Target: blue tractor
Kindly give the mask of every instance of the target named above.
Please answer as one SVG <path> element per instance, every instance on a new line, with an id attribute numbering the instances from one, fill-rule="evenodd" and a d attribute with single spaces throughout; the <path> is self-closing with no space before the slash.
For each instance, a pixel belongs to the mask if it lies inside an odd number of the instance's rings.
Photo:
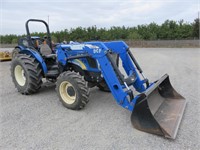
<path id="1" fill-rule="evenodd" d="M 175 139 L 186 104 L 185 98 L 175 91 L 169 80 L 169 76 L 166 74 L 158 80 L 154 82 L 150 82 L 143 74 L 143 72 L 126 43 L 122 41 L 115 41 L 105 42 L 95 41 L 79 43 L 77 42 L 72 42 L 68 44 L 58 44 L 53 46 L 48 25 L 44 20 L 31 19 L 26 22 L 27 37 L 20 40 L 19 45 L 13 50 L 13 58 L 11 64 L 11 71 L 12 79 L 16 87 L 19 92 L 26 95 L 36 93 L 40 88 L 42 84 L 42 79 L 45 78 L 49 81 L 56 83 L 56 89 L 59 99 L 65 107 L 75 110 L 81 109 L 89 102 L 89 88 L 96 86 L 98 86 L 100 90 L 111 92 L 118 104 L 124 108 L 132 112 L 131 121 L 134 127 L 142 131 L 163 136 L 169 138 Z M 41 22 L 46 26 L 47 34 L 44 38 L 36 37 L 31 37 L 28 25 L 30 22 Z M 124 69 L 125 74 L 122 73 L 121 68 Z M 118 67 L 120 62 L 122 67 Z"/>

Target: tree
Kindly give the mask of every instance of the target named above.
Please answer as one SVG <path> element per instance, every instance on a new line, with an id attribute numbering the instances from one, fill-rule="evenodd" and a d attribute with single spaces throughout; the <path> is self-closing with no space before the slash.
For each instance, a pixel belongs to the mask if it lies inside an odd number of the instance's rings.
<path id="1" fill-rule="evenodd" d="M 199 33 L 200 35 L 199 30 L 200 27 L 199 22 L 200 22 L 199 18 L 198 18 L 194 20 L 193 27 L 193 37 L 197 38 L 198 40 L 199 38 Z"/>
<path id="2" fill-rule="evenodd" d="M 57 38 L 53 35 L 52 34 L 51 39 L 54 43 L 57 43 L 58 42 Z"/>
<path id="3" fill-rule="evenodd" d="M 18 43 L 18 39 L 17 38 L 13 38 L 12 40 L 12 44 L 17 44 Z"/>
<path id="4" fill-rule="evenodd" d="M 163 24 L 159 25 L 154 22 L 147 24 L 139 25 L 135 27 L 127 27 L 123 26 L 121 27 L 117 26 L 113 26 L 109 28 L 98 28 L 95 26 L 93 26 L 85 28 L 82 27 L 72 28 L 69 30 L 65 29 L 60 31 L 53 32 L 51 33 L 53 41 L 55 42 L 72 41 L 79 41 L 100 40 L 104 41 L 111 40 L 124 40 L 128 39 L 137 40 L 141 39 L 142 40 L 160 40 L 158 39 L 165 40 L 186 39 L 190 39 L 199 38 L 199 18 L 195 19 L 193 23 L 184 22 L 184 20 L 177 21 L 171 20 L 166 20 Z M 0 42 L 5 44 L 10 43 L 15 43 L 19 36 L 10 34 L 12 35 L 2 35 L 1 38 Z M 34 32 L 30 35 L 42 37 L 47 34 L 46 33 L 38 32 Z M 25 36 L 27 35 L 22 35 Z"/>

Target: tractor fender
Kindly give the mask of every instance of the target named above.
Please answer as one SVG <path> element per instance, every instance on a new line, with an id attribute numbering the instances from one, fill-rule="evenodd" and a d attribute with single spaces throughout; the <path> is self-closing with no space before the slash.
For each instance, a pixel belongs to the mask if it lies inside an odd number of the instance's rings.
<path id="1" fill-rule="evenodd" d="M 74 65 L 78 66 L 83 70 L 87 70 L 87 66 L 79 59 L 74 59 L 69 61 L 67 61 Z"/>
<path id="2" fill-rule="evenodd" d="M 36 59 L 40 64 L 42 68 L 44 74 L 48 73 L 47 72 L 47 67 L 45 62 L 44 61 L 44 60 L 39 53 L 33 50 L 29 49 L 24 49 L 19 52 L 19 53 L 23 54 L 27 54 L 30 55 Z"/>
<path id="3" fill-rule="evenodd" d="M 16 50 L 16 48 L 20 49 L 20 51 L 24 50 L 25 48 L 23 46 L 19 46 L 19 45 L 15 47 Z"/>

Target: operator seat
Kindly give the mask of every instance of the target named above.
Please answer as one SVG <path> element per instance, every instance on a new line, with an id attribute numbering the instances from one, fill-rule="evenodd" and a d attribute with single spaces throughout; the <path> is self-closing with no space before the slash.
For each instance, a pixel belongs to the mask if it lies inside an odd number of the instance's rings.
<path id="1" fill-rule="evenodd" d="M 48 44 L 44 43 L 40 45 L 40 51 L 41 55 L 45 58 L 55 58 L 56 56 L 56 54 L 52 54 L 52 51 Z"/>
<path id="2" fill-rule="evenodd" d="M 43 56 L 50 55 L 52 52 L 51 47 L 50 49 L 49 45 L 45 44 L 41 44 L 40 49 L 40 51 Z"/>
<path id="3" fill-rule="evenodd" d="M 52 76 L 52 72 L 53 70 L 53 74 L 54 76 L 55 71 L 57 75 L 58 69 L 58 65 L 56 61 L 56 54 L 53 54 L 51 49 L 48 44 L 44 43 L 40 45 L 40 52 L 47 66 L 47 68 L 50 72 L 49 71 L 49 76 Z"/>

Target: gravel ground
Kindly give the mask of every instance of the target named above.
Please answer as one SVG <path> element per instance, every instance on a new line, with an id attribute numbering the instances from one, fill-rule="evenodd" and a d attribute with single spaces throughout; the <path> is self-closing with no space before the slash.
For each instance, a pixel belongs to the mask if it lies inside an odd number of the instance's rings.
<path id="1" fill-rule="evenodd" d="M 186 108 L 177 136 L 176 140 L 170 140 L 159 136 L 153 135 L 139 131 L 133 128 L 130 121 L 131 113 L 117 105 L 114 99 L 110 93 L 101 92 L 96 88 L 91 89 L 90 101 L 84 109 L 79 111 L 74 111 L 64 108 L 58 98 L 55 91 L 55 86 L 47 87 L 42 87 L 39 93 L 28 96 L 23 96 L 17 92 L 11 80 L 9 68 L 10 62 L 1 62 L 0 65 L 0 114 L 0 133 L 1 137 L 0 144 L 0 149 L 4 150 L 25 149 L 84 149 L 88 150 L 101 149 L 127 150 L 132 149 L 172 149 L 176 150 L 189 149 L 199 149 L 200 145 L 200 98 L 200 49 L 176 49 L 158 48 L 152 49 L 148 48 L 136 48 L 131 50 L 139 62 L 144 71 L 145 75 L 152 81 L 159 79 L 163 74 L 168 73 L 174 88 L 186 98 L 188 102 Z"/>

